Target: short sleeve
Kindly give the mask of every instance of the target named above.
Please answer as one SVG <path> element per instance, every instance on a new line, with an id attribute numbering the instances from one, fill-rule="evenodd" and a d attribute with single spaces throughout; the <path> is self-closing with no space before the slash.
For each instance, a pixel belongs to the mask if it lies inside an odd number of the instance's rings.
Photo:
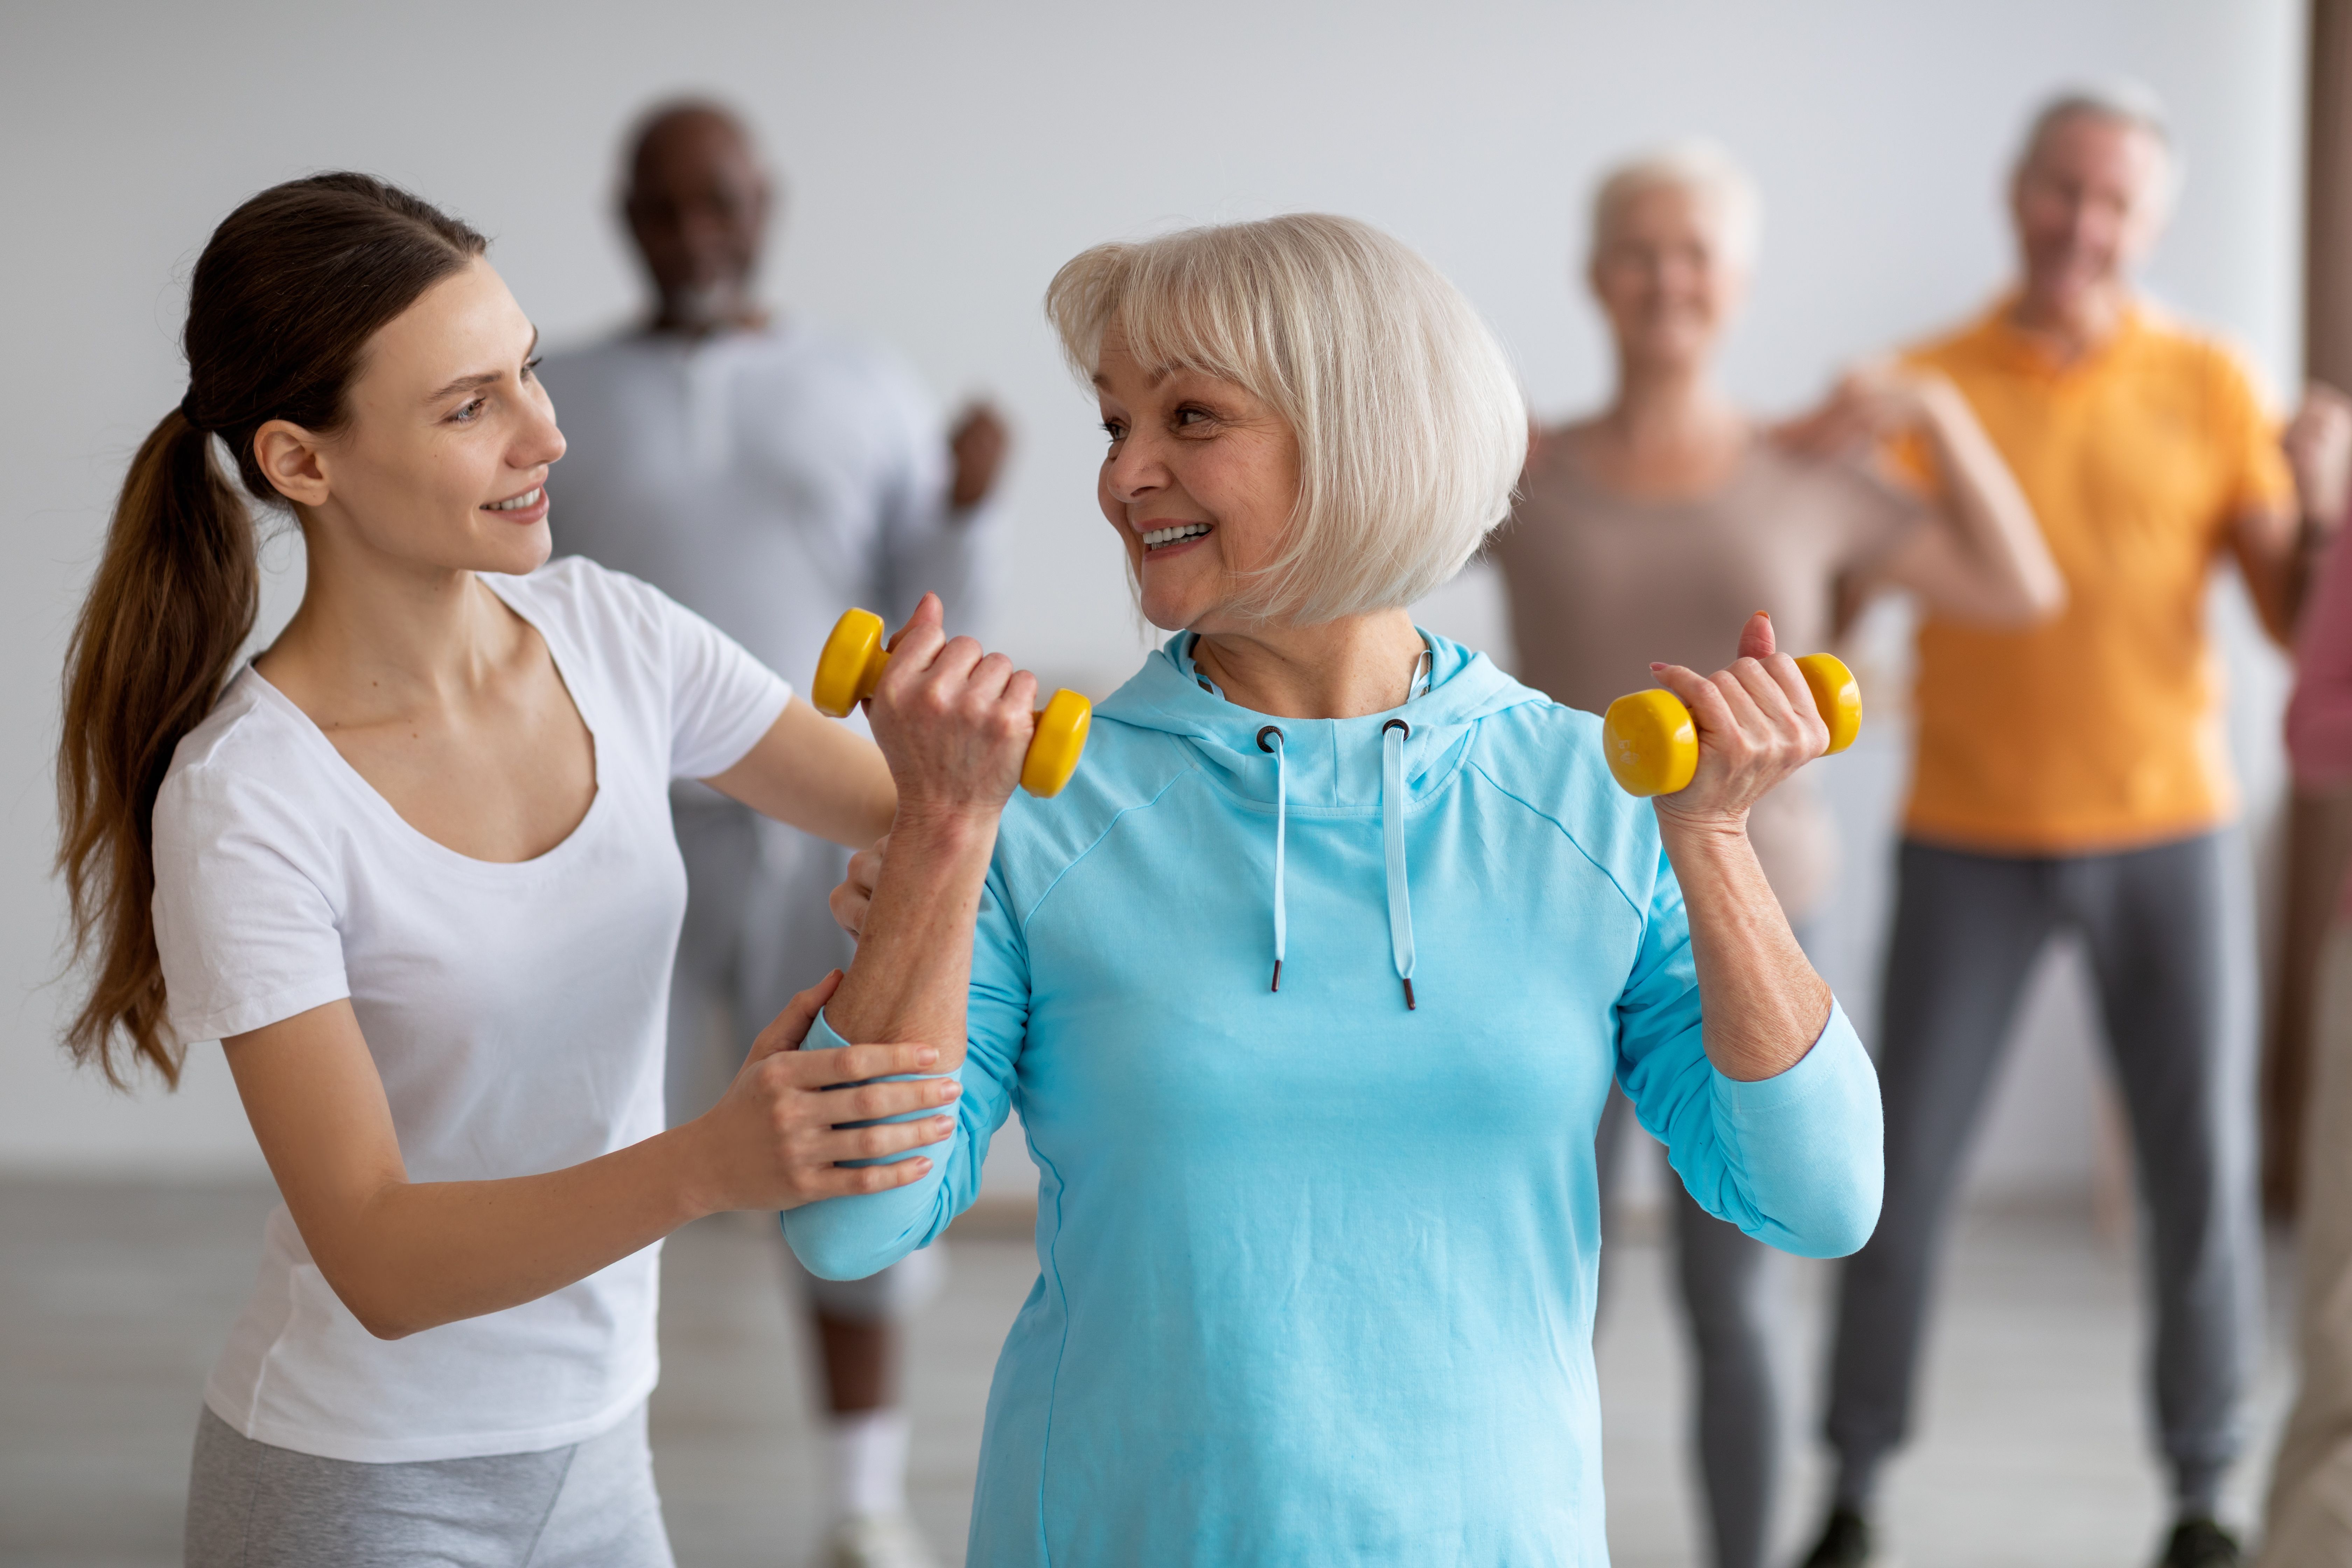
<path id="1" fill-rule="evenodd" d="M 2278 426 L 2266 406 L 2252 374 L 2234 353 L 2218 346 L 2212 354 L 2210 401 L 2217 457 L 2225 468 L 2224 501 L 2218 522 L 2222 528 L 2250 513 L 2294 510 L 2297 505 L 2294 479 L 2280 443 Z"/>
<path id="2" fill-rule="evenodd" d="M 701 780 L 723 773 L 740 761 L 775 722 L 793 695 L 789 685 L 715 626 L 664 595 L 656 594 L 669 660 L 672 777 Z"/>
<path id="3" fill-rule="evenodd" d="M 335 910 L 325 889 L 327 862 L 303 815 L 258 782 L 222 768 L 198 767 L 173 772 L 159 795 L 153 816 L 155 888 L 151 909 L 165 984 L 168 1031 L 182 1045 L 237 1036 L 350 994 Z"/>

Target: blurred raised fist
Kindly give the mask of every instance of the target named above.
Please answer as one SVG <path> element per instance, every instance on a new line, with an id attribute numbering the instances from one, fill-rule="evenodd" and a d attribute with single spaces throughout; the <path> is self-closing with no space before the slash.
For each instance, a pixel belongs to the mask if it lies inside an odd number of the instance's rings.
<path id="1" fill-rule="evenodd" d="M 2342 523 L 2352 497 L 2352 399 L 2332 386 L 2314 382 L 2306 387 L 2303 402 L 2283 435 L 2283 445 L 2294 473 L 2304 517 L 2324 533 L 2331 533 Z"/>
<path id="2" fill-rule="evenodd" d="M 983 402 L 970 405 L 957 421 L 949 439 L 954 468 L 950 495 L 951 508 L 961 512 L 977 505 L 993 490 L 1010 446 L 1009 427 L 992 406 Z"/>

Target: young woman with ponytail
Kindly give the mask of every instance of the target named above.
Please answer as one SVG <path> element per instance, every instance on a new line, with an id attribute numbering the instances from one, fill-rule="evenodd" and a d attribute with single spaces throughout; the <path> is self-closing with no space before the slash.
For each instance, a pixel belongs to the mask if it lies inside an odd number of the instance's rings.
<path id="1" fill-rule="evenodd" d="M 836 1124 L 937 1109 L 954 1094 L 950 1079 L 825 1088 L 922 1068 L 934 1054 L 916 1046 L 796 1051 L 831 983 L 794 999 L 717 1107 L 690 1124 L 661 1130 L 664 994 L 687 894 L 666 804 L 672 776 L 697 776 L 784 822 L 861 846 L 888 828 L 896 795 L 873 747 L 818 716 L 730 640 L 642 584 L 575 560 L 549 566 L 547 474 L 564 444 L 531 369 L 535 333 L 467 227 L 409 195 L 359 174 L 324 174 L 266 190 L 221 224 L 194 268 L 185 336 L 191 385 L 134 458 L 68 657 L 59 770 L 63 870 L 89 988 L 68 1044 L 118 1084 L 142 1065 L 175 1083 L 187 1044 L 218 1037 L 285 1203 L 268 1220 L 261 1279 L 208 1382 L 191 1481 L 190 1564 L 669 1563 L 645 1437 L 644 1404 L 654 1380 L 657 1240 L 715 1210 L 779 1208 L 918 1180 L 928 1161 L 844 1169 L 836 1163 L 937 1142 L 940 1118 L 837 1131 Z M 240 666 L 259 597 L 250 497 L 294 514 L 309 566 L 301 607 L 270 648 Z"/>

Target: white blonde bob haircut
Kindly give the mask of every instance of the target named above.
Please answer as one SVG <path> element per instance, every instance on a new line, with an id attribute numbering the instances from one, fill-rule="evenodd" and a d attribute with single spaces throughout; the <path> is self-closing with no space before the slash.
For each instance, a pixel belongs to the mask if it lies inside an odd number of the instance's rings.
<path id="1" fill-rule="evenodd" d="M 1626 206 L 1637 196 L 1663 188 L 1689 195 L 1705 214 L 1725 258 L 1742 271 L 1753 267 L 1761 239 L 1762 201 L 1756 184 L 1740 165 L 1718 143 L 1694 137 L 1668 143 L 1637 154 L 1610 169 L 1597 188 L 1592 201 L 1589 260 L 1596 260 L 1612 237 Z"/>
<path id="2" fill-rule="evenodd" d="M 1135 361 L 1155 374 L 1182 369 L 1238 384 L 1274 408 L 1290 426 L 1299 447 L 1299 490 L 1285 543 L 1234 607 L 1264 620 L 1308 625 L 1410 605 L 1454 576 L 1507 514 L 1528 447 L 1528 416 L 1515 374 L 1500 344 L 1461 293 L 1421 256 L 1381 230 L 1347 217 L 1307 214 L 1190 229 L 1139 242 L 1102 244 L 1082 252 L 1056 272 L 1044 301 L 1073 371 L 1090 383 L 1107 334 L 1115 330 Z"/>

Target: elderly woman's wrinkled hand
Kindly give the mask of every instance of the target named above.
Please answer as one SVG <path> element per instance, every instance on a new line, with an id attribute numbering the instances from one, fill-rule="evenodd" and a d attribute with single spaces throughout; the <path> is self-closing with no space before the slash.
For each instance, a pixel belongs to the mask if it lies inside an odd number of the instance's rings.
<path id="1" fill-rule="evenodd" d="M 940 601 L 929 593 L 891 645 L 891 658 L 868 703 L 869 723 L 898 785 L 898 824 L 935 816 L 996 816 L 1017 784 L 1034 721 L 1037 680 L 1002 655 L 985 654 L 975 639 L 944 636 Z"/>
<path id="2" fill-rule="evenodd" d="M 1748 810 L 1759 798 L 1827 750 L 1829 732 L 1793 657 L 1777 651 L 1769 617 L 1760 612 L 1750 617 L 1741 636 L 1738 658 L 1728 668 L 1706 677 L 1681 666 L 1653 665 L 1653 675 L 1689 708 L 1699 740 L 1698 767 L 1688 787 L 1654 800 L 1662 829 L 1744 830 Z"/>

